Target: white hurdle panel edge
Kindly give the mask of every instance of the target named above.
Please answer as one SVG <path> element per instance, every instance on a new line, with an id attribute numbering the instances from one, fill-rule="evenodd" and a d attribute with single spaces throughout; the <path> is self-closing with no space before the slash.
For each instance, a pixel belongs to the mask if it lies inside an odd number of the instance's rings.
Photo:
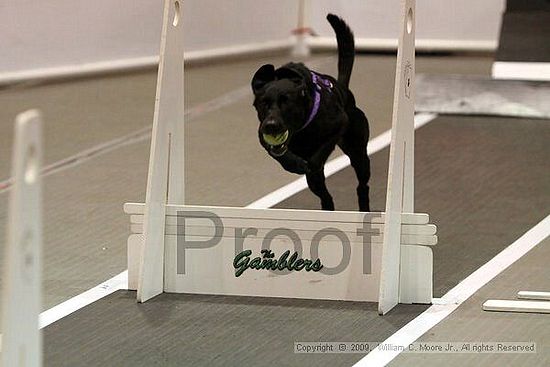
<path id="1" fill-rule="evenodd" d="M 385 314 L 398 303 L 431 303 L 432 297 L 433 257 L 431 248 L 437 241 L 435 226 L 428 223 L 428 214 L 414 213 L 414 64 L 415 0 L 402 0 L 402 18 L 397 60 L 386 212 L 382 213 L 323 212 L 319 211 L 206 207 L 184 206 L 184 162 L 183 155 L 184 133 L 183 86 L 184 82 L 182 8 L 180 0 L 165 0 L 157 90 L 145 204 L 125 204 L 125 211 L 130 215 L 132 232 L 128 240 L 129 282 L 130 288 L 137 287 L 137 300 L 143 302 L 165 291 L 173 292 L 372 301 L 379 302 L 379 314 Z M 233 261 L 237 248 L 230 243 L 242 244 L 245 238 L 234 235 L 215 236 L 218 244 L 212 247 L 184 251 L 183 264 L 178 263 L 178 235 L 184 226 L 178 225 L 178 219 L 193 211 L 214 212 L 228 228 L 257 228 L 263 234 L 282 227 L 295 229 L 305 257 L 314 252 L 332 260 L 349 255 L 349 266 L 337 274 L 314 272 L 295 272 L 278 276 L 271 271 L 247 271 L 237 278 Z M 364 238 L 350 237 L 350 254 L 339 254 L 337 246 L 318 245 L 312 249 L 307 242 L 314 234 L 306 232 L 318 227 L 321 222 L 323 226 L 330 226 L 336 233 L 341 228 L 349 228 L 342 233 L 351 235 L 350 226 L 373 229 L 366 249 Z M 203 225 L 188 225 L 196 241 L 209 237 L 208 231 L 216 231 L 216 226 Z M 254 249 L 253 256 L 258 256 L 263 245 L 261 236 L 246 238 L 247 249 Z M 296 241 L 279 236 L 272 243 L 274 248 L 291 250 Z M 368 253 L 371 259 L 367 274 L 363 262 Z"/>

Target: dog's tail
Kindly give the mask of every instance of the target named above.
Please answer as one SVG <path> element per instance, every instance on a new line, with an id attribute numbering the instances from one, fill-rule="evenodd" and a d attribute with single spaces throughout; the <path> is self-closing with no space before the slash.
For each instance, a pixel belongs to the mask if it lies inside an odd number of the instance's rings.
<path id="1" fill-rule="evenodd" d="M 348 25 L 339 17 L 333 14 L 327 14 L 327 20 L 331 25 L 335 32 L 337 40 L 339 58 L 338 59 L 338 81 L 346 87 L 349 87 L 350 79 L 354 61 L 355 53 L 354 36 Z"/>

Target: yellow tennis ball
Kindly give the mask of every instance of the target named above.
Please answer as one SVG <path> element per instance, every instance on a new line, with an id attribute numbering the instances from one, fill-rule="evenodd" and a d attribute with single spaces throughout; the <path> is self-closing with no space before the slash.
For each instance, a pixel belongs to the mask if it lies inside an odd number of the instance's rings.
<path id="1" fill-rule="evenodd" d="M 289 134 L 288 130 L 283 133 L 275 135 L 273 135 L 263 134 L 263 138 L 266 143 L 272 146 L 277 146 L 282 144 L 286 142 L 288 138 Z"/>

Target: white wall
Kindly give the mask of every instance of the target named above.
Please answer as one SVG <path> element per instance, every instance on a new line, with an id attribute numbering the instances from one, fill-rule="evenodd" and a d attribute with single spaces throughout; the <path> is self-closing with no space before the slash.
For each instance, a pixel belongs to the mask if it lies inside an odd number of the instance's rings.
<path id="1" fill-rule="evenodd" d="M 111 62 L 147 63 L 157 57 L 160 40 L 161 20 L 164 0 L 0 0 L 0 80 L 10 76 L 29 75 L 34 72 L 65 71 L 82 64 L 99 63 L 108 67 Z M 297 2 L 293 0 L 183 0 L 184 24 L 187 33 L 185 49 L 189 51 L 202 50 L 254 43 L 262 44 L 267 41 L 283 39 L 288 42 L 289 31 L 296 25 Z"/>
<path id="2" fill-rule="evenodd" d="M 85 72 L 89 70 L 109 69 L 154 64 L 158 54 L 163 0 L 0 0 L 0 83 L 12 80 Z M 289 43 L 290 30 L 297 25 L 298 0 L 183 0 L 184 24 L 187 34 L 185 48 L 189 55 L 200 51 L 202 55 L 212 55 L 212 50 L 224 53 L 229 46 L 269 47 Z M 417 43 L 421 48 L 424 41 L 440 40 L 446 47 L 456 45 L 485 49 L 495 47 L 504 0 L 418 0 Z M 352 26 L 358 38 L 391 45 L 395 44 L 398 31 L 400 0 L 309 0 L 311 25 L 321 36 L 334 37 L 325 19 L 326 12 L 332 11 L 343 16 Z"/>
<path id="3" fill-rule="evenodd" d="M 417 0 L 417 27 L 416 31 L 417 45 L 421 48 L 427 48 L 431 44 L 438 48 L 492 49 L 497 46 L 501 17 L 505 7 L 505 0 Z M 363 39 L 370 40 L 372 44 L 388 45 L 395 44 L 399 29 L 401 5 L 401 0 L 311 0 L 311 21 L 312 27 L 319 35 L 332 37 L 332 30 L 324 18 L 327 12 L 333 12 L 344 17 L 352 27 L 357 39 Z"/>
<path id="4" fill-rule="evenodd" d="M 0 72 L 5 72 L 54 67 L 91 62 L 140 57 L 151 55 L 158 50 L 160 27 L 160 19 L 162 12 L 160 1 L 105 0 L 82 1 L 78 0 L 49 0 L 45 1 L 27 0 L 2 0 L 0 4 L 0 47 L 2 54 L 0 61 Z"/>

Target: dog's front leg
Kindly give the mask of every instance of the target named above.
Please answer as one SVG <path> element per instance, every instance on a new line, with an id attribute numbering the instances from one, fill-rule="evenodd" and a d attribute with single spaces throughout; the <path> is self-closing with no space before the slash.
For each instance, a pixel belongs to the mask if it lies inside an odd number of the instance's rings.
<path id="1" fill-rule="evenodd" d="M 335 148 L 336 144 L 340 137 L 335 138 L 331 139 L 322 145 L 311 157 L 308 161 L 309 168 L 312 171 L 322 170 L 328 158 Z"/>
<path id="2" fill-rule="evenodd" d="M 308 186 L 313 193 L 321 199 L 321 208 L 324 210 L 335 210 L 333 199 L 326 186 L 324 172 L 324 165 L 329 156 L 334 149 L 338 138 L 334 138 L 325 143 L 321 147 L 312 157 L 309 161 L 309 165 L 311 172 L 306 175 Z"/>
<path id="3" fill-rule="evenodd" d="M 278 161 L 284 169 L 292 173 L 299 174 L 306 174 L 310 172 L 310 169 L 307 161 L 291 152 L 291 151 L 287 150 L 284 154 L 280 156 L 276 156 L 272 155 L 272 157 Z"/>
<path id="4" fill-rule="evenodd" d="M 308 186 L 313 193 L 321 199 L 321 208 L 324 210 L 328 210 L 332 211 L 335 209 L 333 199 L 328 190 L 325 183 L 325 177 L 322 169 L 311 172 L 306 175 Z"/>

